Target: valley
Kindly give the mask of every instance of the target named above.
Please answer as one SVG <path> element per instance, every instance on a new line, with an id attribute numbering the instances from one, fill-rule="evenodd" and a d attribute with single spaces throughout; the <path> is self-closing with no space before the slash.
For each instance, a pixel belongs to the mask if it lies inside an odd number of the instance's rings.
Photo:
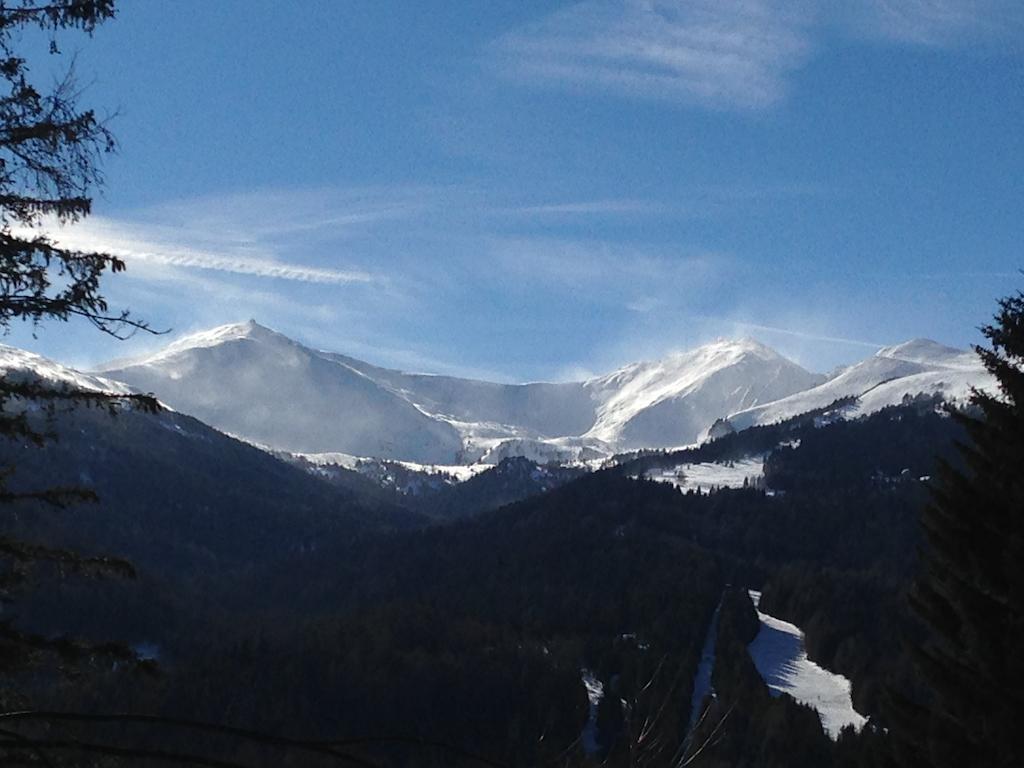
<path id="1" fill-rule="evenodd" d="M 718 437 L 689 447 L 558 462 L 513 450 L 499 461 L 438 465 L 334 453 L 303 453 L 253 446 L 175 410 L 109 414 L 78 410 L 55 416 L 56 442 L 2 457 L 18 469 L 11 488 L 86 482 L 98 492 L 101 504 L 68 517 L 41 509 L 19 522 L 14 532 L 87 552 L 117 552 L 139 567 L 139 582 L 99 591 L 60 582 L 22 607 L 22 622 L 44 633 L 59 625 L 86 636 L 103 633 L 147 652 L 166 672 L 159 710 L 174 715 L 177 701 L 205 701 L 196 714 L 214 721 L 241 707 L 265 727 L 302 711 L 306 739 L 338 733 L 311 705 L 343 716 L 347 734 L 397 728 L 511 761 L 514 752 L 493 752 L 497 742 L 542 761 L 568 750 L 582 760 L 603 759 L 639 748 L 630 713 L 643 711 L 658 739 L 684 755 L 712 733 L 736 746 L 760 738 L 766 717 L 794 718 L 792 732 L 823 736 L 784 758 L 832 765 L 854 737 L 867 760 L 886 715 L 880 686 L 908 670 L 895 636 L 873 630 L 904 614 L 897 596 L 907 587 L 917 536 L 915 518 L 938 454 L 951 457 L 960 428 L 946 413 L 943 395 L 922 390 L 869 413 L 850 408 L 850 398 L 773 423 L 726 429 L 716 410 L 701 418 L 718 426 Z M 72 370 L 8 348 L 2 360 L 7 375 L 48 384 L 127 393 L 140 387 Z M 161 369 L 172 359 L 179 383 L 213 360 L 244 354 L 252 328 L 211 333 L 208 347 L 175 347 L 152 364 Z M 99 677 L 83 708 L 126 695 L 114 674 Z M 286 342 L 297 370 L 331 370 Z M 446 710 L 475 713 L 471 732 L 442 716 Z M 243 690 L 231 681 L 255 678 L 256 665 L 274 670 Z M 430 703 L 440 684 L 450 704 L 440 712 Z M 148 707 L 145 684 L 130 705 Z M 859 732 L 836 740 L 847 723 Z M 241 344 L 243 351 L 218 351 L 223 344 Z M 534 744 L 544 732 L 551 748 Z"/>

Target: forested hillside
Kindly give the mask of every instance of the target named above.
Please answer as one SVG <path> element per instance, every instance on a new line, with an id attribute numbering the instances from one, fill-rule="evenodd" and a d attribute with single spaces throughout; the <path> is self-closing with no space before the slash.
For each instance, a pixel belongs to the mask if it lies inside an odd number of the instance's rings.
<path id="1" fill-rule="evenodd" d="M 22 477 L 32 478 L 35 467 L 76 467 L 107 502 L 85 512 L 35 511 L 25 526 L 61 540 L 138 559 L 141 579 L 97 590 L 92 584 L 62 583 L 21 608 L 25 621 L 43 631 L 58 626 L 122 640 L 156 658 L 160 676 L 147 682 L 114 670 L 88 690 L 62 689 L 59 704 L 86 709 L 128 709 L 238 723 L 318 740 L 381 734 L 442 741 L 507 764 L 534 764 L 558 757 L 587 760 L 581 736 L 589 717 L 582 672 L 590 669 L 606 690 L 597 725 L 599 753 L 619 760 L 658 745 L 647 757 L 692 749 L 697 733 L 686 735 L 694 677 L 708 623 L 727 586 L 763 590 L 762 609 L 802 626 L 811 658 L 852 679 L 854 704 L 873 724 L 834 743 L 823 735 L 814 714 L 769 698 L 743 654 L 751 629 L 738 622 L 746 595 L 730 597 L 719 630 L 718 703 L 707 716 L 722 715 L 723 695 L 734 697 L 738 707 L 692 764 L 723 765 L 755 744 L 766 765 L 870 765 L 886 719 L 885 688 L 908 671 L 900 636 L 914 630 L 904 603 L 919 542 L 917 519 L 936 456 L 949 453 L 962 428 L 930 400 L 884 410 L 862 421 L 816 424 L 812 418 L 779 430 L 783 444 L 768 453 L 764 487 L 685 494 L 669 485 L 636 479 L 629 464 L 586 476 L 532 498 L 455 523 L 427 525 L 451 513 L 420 515 L 345 491 L 179 416 L 123 414 L 114 419 L 124 453 L 96 452 L 89 428 L 109 428 L 106 414 L 77 414 L 54 445 L 24 450 Z M 737 457 L 749 448 L 764 452 L 764 427 L 722 438 Z M 454 755 L 405 748 L 420 764 L 455 765 Z M 395 745 L 368 749 L 366 756 L 393 755 Z"/>

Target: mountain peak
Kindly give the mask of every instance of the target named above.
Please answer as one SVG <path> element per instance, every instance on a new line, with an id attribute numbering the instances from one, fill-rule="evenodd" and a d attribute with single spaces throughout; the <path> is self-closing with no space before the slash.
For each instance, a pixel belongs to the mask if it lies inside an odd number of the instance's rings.
<path id="1" fill-rule="evenodd" d="M 973 351 L 950 347 L 930 339 L 924 338 L 915 338 L 897 345 L 881 348 L 875 356 L 916 363 L 928 367 L 960 369 L 975 369 L 980 367 L 981 363 Z"/>
<path id="2" fill-rule="evenodd" d="M 782 355 L 772 348 L 749 336 L 742 337 L 720 337 L 694 348 L 672 352 L 662 359 L 632 364 L 623 368 L 628 369 L 649 366 L 663 365 L 668 362 L 706 360 L 721 360 L 726 361 L 752 355 L 764 360 L 784 359 Z"/>
<path id="3" fill-rule="evenodd" d="M 190 349 L 215 346 L 227 342 L 244 339 L 248 339 L 260 341 L 273 341 L 293 343 L 288 337 L 260 324 L 254 318 L 247 321 L 228 324 L 186 335 L 167 346 L 159 355 Z"/>
<path id="4" fill-rule="evenodd" d="M 752 353 L 764 357 L 780 357 L 781 355 L 773 348 L 750 336 L 743 336 L 738 338 L 720 338 L 715 341 L 714 345 L 730 351 L 735 351 L 739 353 Z"/>
<path id="5" fill-rule="evenodd" d="M 293 345 L 297 344 L 284 335 L 262 325 L 253 319 L 242 322 L 231 323 L 192 333 L 182 336 L 156 352 L 136 357 L 115 359 L 95 368 L 96 372 L 116 371 L 131 367 L 149 365 L 162 362 L 191 350 L 216 347 L 229 342 L 244 340 L 285 345 Z"/>
<path id="6" fill-rule="evenodd" d="M 221 326 L 225 328 L 237 327 L 240 333 L 250 337 L 269 336 L 280 337 L 284 338 L 283 334 L 259 323 L 256 319 L 251 318 L 243 323 L 238 323 L 233 325 Z"/>
<path id="7" fill-rule="evenodd" d="M 627 366 L 606 376 L 590 380 L 586 383 L 599 401 L 596 422 L 586 434 L 610 444 L 620 443 L 629 447 L 666 447 L 696 442 L 715 419 L 707 413 L 728 412 L 784 397 L 816 385 L 821 379 L 757 340 L 746 338 L 719 339 L 692 350 L 675 354 L 661 360 Z"/>

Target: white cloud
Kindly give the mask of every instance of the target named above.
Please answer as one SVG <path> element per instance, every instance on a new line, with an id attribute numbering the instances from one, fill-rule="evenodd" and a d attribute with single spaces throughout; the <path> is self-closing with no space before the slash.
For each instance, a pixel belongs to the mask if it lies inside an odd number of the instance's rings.
<path id="1" fill-rule="evenodd" d="M 792 74 L 804 66 L 822 43 L 828 26 L 858 37 L 894 43 L 949 47 L 969 42 L 1019 41 L 1024 30 L 1024 2 L 1015 0 L 740 0 L 583 0 L 496 40 L 488 52 L 501 73 L 521 82 L 610 92 L 633 98 L 658 100 L 720 109 L 759 110 L 771 107 L 785 98 Z"/>
<path id="2" fill-rule="evenodd" d="M 938 47 L 950 46 L 972 41 L 991 41 L 1011 38 L 1024 30 L 1024 7 L 1019 0 L 861 0 L 861 2 L 840 6 L 839 19 L 861 35 L 890 41 Z"/>
<path id="3" fill-rule="evenodd" d="M 534 25 L 500 38 L 492 49 L 504 73 L 525 80 L 616 91 L 623 95 L 727 108 L 760 109 L 776 103 L 786 94 L 788 73 L 801 66 L 810 52 L 808 5 L 802 2 L 777 3 L 770 0 L 628 0 L 621 2 L 590 0 L 570 6 Z"/>
<path id="4" fill-rule="evenodd" d="M 433 190 L 415 187 L 401 188 L 353 188 L 321 187 L 292 189 L 260 189 L 252 191 L 169 202 L 142 213 L 155 221 L 239 241 L 264 241 L 282 237 L 325 235 L 336 238 L 360 232 L 376 223 L 411 216 L 422 209 L 424 200 L 434 194 Z"/>
<path id="5" fill-rule="evenodd" d="M 649 296 L 644 296 L 628 301 L 625 306 L 627 310 L 634 313 L 641 314 L 648 314 L 664 308 L 665 304 L 664 300 L 660 298 Z"/>
<path id="6" fill-rule="evenodd" d="M 601 216 L 658 214 L 668 211 L 664 205 L 647 201 L 623 199 L 613 200 L 576 201 L 535 205 L 504 209 L 500 212 L 518 215 L 592 215 Z"/>
<path id="7" fill-rule="evenodd" d="M 649 302 L 666 293 L 677 295 L 681 292 L 703 290 L 709 285 L 722 279 L 734 262 L 732 256 L 710 252 L 695 252 L 680 248 L 669 248 L 633 242 L 614 242 L 601 240 L 542 237 L 491 238 L 483 252 L 486 257 L 478 262 L 478 268 L 504 282 L 514 277 L 531 285 L 557 286 L 574 292 L 587 291 L 592 298 L 628 296 L 631 303 L 638 294 Z"/>

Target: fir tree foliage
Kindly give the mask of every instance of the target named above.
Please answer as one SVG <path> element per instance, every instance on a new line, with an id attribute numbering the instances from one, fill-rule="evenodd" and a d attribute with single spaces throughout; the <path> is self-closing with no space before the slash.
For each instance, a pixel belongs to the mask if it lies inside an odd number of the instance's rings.
<path id="1" fill-rule="evenodd" d="M 922 519 L 926 540 L 923 569 L 911 599 L 933 634 L 919 655 L 923 677 L 933 697 L 930 715 L 922 718 L 926 723 L 914 736 L 910 759 L 930 765 L 1024 766 L 1024 649 L 1024 293 L 1002 299 L 993 323 L 981 329 L 992 347 L 976 349 L 985 365 L 999 383 L 999 394 L 975 391 L 971 401 L 981 411 L 978 418 L 958 416 L 968 430 L 969 443 L 961 446 L 965 469 L 957 471 L 947 464 Z"/>
<path id="2" fill-rule="evenodd" d="M 63 247 L 46 232 L 56 226 L 74 223 L 91 213 L 91 195 L 102 180 L 99 161 L 116 146 L 104 121 L 92 110 L 82 109 L 72 67 L 52 88 L 40 89 L 33 81 L 29 60 L 17 52 L 27 34 L 40 32 L 48 37 L 50 55 L 59 56 L 58 33 L 76 30 L 88 34 L 115 14 L 113 0 L 0 1 L 0 328 L 6 333 L 19 320 L 36 326 L 44 321 L 83 318 L 104 333 L 121 338 L 147 326 L 125 312 L 111 312 L 99 283 L 106 274 L 124 271 L 125 263 L 113 255 Z M 131 576 L 132 566 L 116 558 L 85 556 L 67 549 L 23 541 L 7 534 L 11 518 L 33 503 L 59 507 L 97 499 L 90 490 L 74 487 L 48 487 L 15 491 L 11 489 L 12 467 L 0 467 L 0 509 L 5 518 L 0 527 L 0 601 L 9 602 L 31 585 L 33 572 L 42 567 L 62 573 L 73 571 Z M 93 405 L 114 411 L 127 406 L 155 411 L 154 398 L 83 391 L 37 377 L 5 371 L 0 379 L 0 438 L 20 444 L 39 446 L 51 438 L 47 417 L 64 408 Z M 97 653 L 124 657 L 128 654 L 109 645 L 95 646 L 62 638 L 44 638 L 20 631 L 5 617 L 0 623 L 0 664 L 7 683 L 11 674 L 28 668 L 42 656 L 59 656 L 64 661 L 76 661 Z M 10 690 L 0 692 L 0 699 L 9 700 Z"/>
<path id="3" fill-rule="evenodd" d="M 54 87 L 42 91 L 32 82 L 29 62 L 15 50 L 27 28 L 37 28 L 50 36 L 50 53 L 58 56 L 57 33 L 74 28 L 91 34 L 97 25 L 114 16 L 114 0 L 54 0 L 43 2 L 0 3 L 0 325 L 5 331 L 15 319 L 37 324 L 47 319 L 83 318 L 104 332 L 120 337 L 146 327 L 124 311 L 112 313 L 99 287 L 103 274 L 124 271 L 125 263 L 114 255 L 63 247 L 43 230 L 53 225 L 71 224 L 91 214 L 92 192 L 102 181 L 99 160 L 117 146 L 105 122 L 92 110 L 78 107 L 80 94 L 72 66 Z"/>

